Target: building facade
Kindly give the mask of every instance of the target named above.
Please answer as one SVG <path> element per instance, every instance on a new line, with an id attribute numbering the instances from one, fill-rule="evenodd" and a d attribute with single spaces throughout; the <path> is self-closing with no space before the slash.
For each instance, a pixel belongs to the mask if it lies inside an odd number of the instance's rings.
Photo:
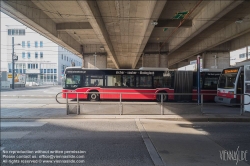
<path id="1" fill-rule="evenodd" d="M 65 67 L 72 66 L 73 62 L 76 66 L 82 66 L 82 59 L 65 49 L 52 42 L 48 39 L 23 25 L 16 25 L 18 26 L 10 25 L 6 27 L 6 39 L 5 43 L 7 44 L 4 51 L 2 51 L 1 56 L 1 71 L 7 71 L 10 75 L 12 72 L 12 55 L 13 49 L 12 38 L 14 38 L 14 57 L 18 57 L 18 60 L 15 60 L 15 74 L 21 74 L 26 76 L 26 82 L 35 82 L 40 85 L 43 84 L 61 84 L 61 80 Z"/>
<path id="2" fill-rule="evenodd" d="M 247 50 L 246 48 L 239 49 L 235 51 L 230 52 L 230 64 L 231 66 L 235 66 L 237 62 L 240 62 L 250 58 L 250 48 L 249 46 Z M 248 50 L 248 57 L 247 55 L 246 51 L 247 52 Z"/>

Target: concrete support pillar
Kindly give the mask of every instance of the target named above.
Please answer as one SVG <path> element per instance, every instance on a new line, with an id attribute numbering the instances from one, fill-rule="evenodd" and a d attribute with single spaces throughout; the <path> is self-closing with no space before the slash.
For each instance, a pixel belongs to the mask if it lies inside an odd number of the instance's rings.
<path id="1" fill-rule="evenodd" d="M 84 55 L 83 61 L 84 63 L 84 67 L 87 68 L 96 68 L 103 69 L 107 68 L 107 55 L 98 55 L 97 53 L 96 58 L 96 62 L 95 61 L 95 56 L 93 55 Z M 95 62 L 96 64 L 96 65 L 95 67 Z"/>
<path id="2" fill-rule="evenodd" d="M 202 65 L 203 69 L 221 69 L 228 68 L 230 65 L 230 52 L 206 52 L 202 53 Z"/>
<path id="3" fill-rule="evenodd" d="M 140 58 L 136 67 L 137 68 L 141 67 L 143 64 L 143 67 L 157 67 L 166 68 L 167 66 L 167 55 L 165 54 L 144 54 L 143 57 Z"/>
<path id="4" fill-rule="evenodd" d="M 249 53 L 248 49 L 248 45 L 246 48 L 246 59 L 250 58 L 249 57 L 249 56 L 248 53 L 249 55 L 248 51 Z"/>
<path id="5" fill-rule="evenodd" d="M 85 65 L 84 56 L 82 56 L 82 66 L 80 67 L 85 68 Z"/>

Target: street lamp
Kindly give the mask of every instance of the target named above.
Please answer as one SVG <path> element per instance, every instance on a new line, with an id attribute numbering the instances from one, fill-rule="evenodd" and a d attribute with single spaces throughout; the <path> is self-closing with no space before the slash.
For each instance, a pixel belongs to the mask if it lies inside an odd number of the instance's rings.
<path id="1" fill-rule="evenodd" d="M 14 73 L 15 73 L 14 71 L 15 67 L 14 69 L 15 60 L 16 60 L 18 59 L 14 58 L 14 37 L 12 37 L 12 89 L 14 89 Z M 15 45 L 19 45 L 21 44 L 17 44 Z"/>

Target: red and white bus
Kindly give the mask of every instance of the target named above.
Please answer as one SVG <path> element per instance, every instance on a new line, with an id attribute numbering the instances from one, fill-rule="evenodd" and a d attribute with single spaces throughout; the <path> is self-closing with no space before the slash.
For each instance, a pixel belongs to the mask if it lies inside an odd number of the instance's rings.
<path id="1" fill-rule="evenodd" d="M 197 83 L 196 78 L 196 72 L 188 71 L 171 71 L 167 69 L 130 69 L 85 69 L 77 67 L 68 67 L 65 71 L 65 78 L 62 93 L 63 91 L 62 97 L 66 99 L 66 94 L 68 99 L 73 99 L 77 98 L 77 94 L 73 92 L 78 92 L 78 99 L 86 99 L 94 101 L 97 101 L 101 99 L 120 99 L 120 93 L 122 93 L 122 99 L 130 100 L 141 99 L 155 100 L 160 101 L 160 95 L 156 95 L 159 93 L 163 93 L 163 101 L 174 100 L 184 100 L 173 93 L 194 93 L 194 95 L 189 95 L 190 100 L 197 100 L 196 87 Z M 201 93 L 207 93 L 215 95 L 210 95 L 204 96 L 204 100 L 213 100 L 216 93 L 217 83 L 220 72 L 203 71 L 205 72 L 201 72 Z"/>
<path id="2" fill-rule="evenodd" d="M 245 75 L 250 77 L 250 75 L 245 73 L 244 67 L 245 65 L 243 64 L 250 65 L 250 62 L 242 62 L 244 63 L 239 63 L 239 66 L 228 68 L 223 70 L 219 78 L 217 92 L 217 96 L 215 96 L 215 102 L 220 103 L 229 104 L 240 103 L 240 94 L 244 94 L 244 84 L 245 86 L 244 75 Z"/>

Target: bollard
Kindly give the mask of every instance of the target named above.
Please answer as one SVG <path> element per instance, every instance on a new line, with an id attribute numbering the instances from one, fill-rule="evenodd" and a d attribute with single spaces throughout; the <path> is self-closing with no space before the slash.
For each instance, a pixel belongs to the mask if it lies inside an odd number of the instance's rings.
<path id="1" fill-rule="evenodd" d="M 203 114 L 203 94 L 201 94 L 201 114 Z"/>
<path id="2" fill-rule="evenodd" d="M 163 102 L 163 94 L 161 94 L 161 115 L 164 115 Z"/>
<path id="3" fill-rule="evenodd" d="M 120 115 L 124 114 L 123 113 L 122 106 L 122 94 L 120 92 L 120 102 L 119 106 L 120 110 Z"/>
<path id="4" fill-rule="evenodd" d="M 68 108 L 69 110 L 68 105 L 68 93 L 66 91 L 66 113 L 68 116 Z"/>
<path id="5" fill-rule="evenodd" d="M 80 114 L 79 103 L 79 97 L 77 92 L 77 114 L 79 115 Z"/>
<path id="6" fill-rule="evenodd" d="M 243 105 L 244 103 L 243 99 L 243 95 L 241 93 L 240 99 L 241 97 L 240 106 L 240 115 L 244 114 L 243 113 L 243 107 L 244 109 Z"/>

